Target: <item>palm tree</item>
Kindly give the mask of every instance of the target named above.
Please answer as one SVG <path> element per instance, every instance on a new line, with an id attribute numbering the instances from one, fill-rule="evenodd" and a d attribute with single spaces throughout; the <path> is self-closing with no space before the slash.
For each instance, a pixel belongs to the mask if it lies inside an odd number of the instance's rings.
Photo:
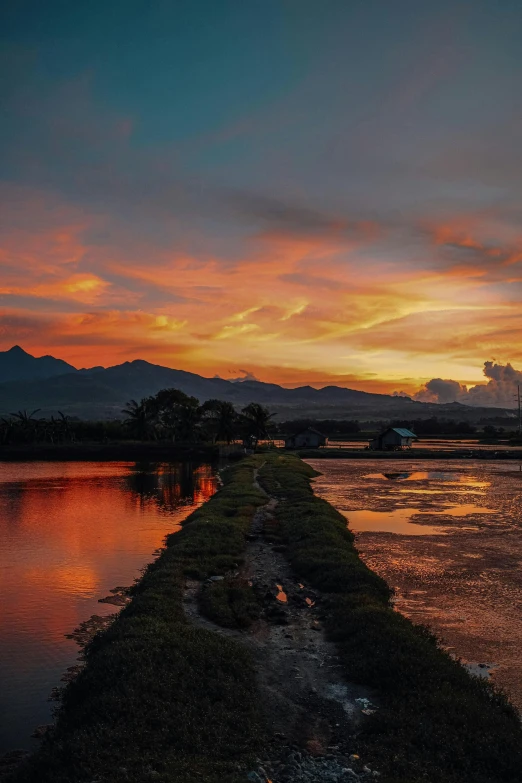
<path id="1" fill-rule="evenodd" d="M 29 413 L 24 409 L 9 415 L 18 420 L 17 425 L 22 437 L 22 441 L 26 441 L 29 439 L 33 441 L 36 440 L 39 427 L 39 421 L 34 418 L 35 414 L 39 412 L 42 409 L 36 409 Z"/>
<path id="2" fill-rule="evenodd" d="M 29 423 L 34 421 L 34 415 L 42 409 L 36 409 L 29 413 L 25 410 L 19 410 L 18 412 L 9 414 L 13 417 L 16 418 L 25 425 L 28 425 Z"/>
<path id="3" fill-rule="evenodd" d="M 201 410 L 200 406 L 187 405 L 176 408 L 176 418 L 174 428 L 175 438 L 182 442 L 191 443 L 199 439 L 199 428 L 201 421 Z"/>
<path id="4" fill-rule="evenodd" d="M 156 410 L 152 402 L 151 398 L 144 398 L 138 403 L 136 400 L 132 399 L 127 403 L 122 411 L 125 417 L 125 425 L 129 427 L 140 440 L 145 440 L 149 438 L 154 437 L 157 418 Z"/>
<path id="5" fill-rule="evenodd" d="M 269 436 L 269 427 L 275 414 L 271 413 L 267 408 L 258 403 L 253 402 L 242 409 L 243 421 L 247 435 L 255 449 L 259 439 L 266 438 Z"/>
<path id="6" fill-rule="evenodd" d="M 238 416 L 231 402 L 216 399 L 212 399 L 205 402 L 201 408 L 202 412 L 206 417 L 213 440 L 224 441 L 229 444 L 234 440 L 237 435 L 238 425 Z"/>
<path id="7" fill-rule="evenodd" d="M 62 440 L 74 440 L 73 434 L 70 427 L 70 416 L 63 414 L 60 410 L 58 412 L 60 419 L 56 421 L 58 428 L 61 441 Z"/>

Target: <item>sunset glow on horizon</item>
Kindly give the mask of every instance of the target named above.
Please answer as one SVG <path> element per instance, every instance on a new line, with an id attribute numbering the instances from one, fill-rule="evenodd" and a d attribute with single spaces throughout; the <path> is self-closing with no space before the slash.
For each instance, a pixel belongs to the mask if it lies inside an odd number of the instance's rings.
<path id="1" fill-rule="evenodd" d="M 0 231 L 0 351 L 17 344 L 36 355 L 51 354 L 80 367 L 117 364 L 137 358 L 207 376 L 249 377 L 290 386 L 335 384 L 368 391 L 413 393 L 432 378 L 453 379 L 467 386 L 484 383 L 484 361 L 522 366 L 522 255 L 520 130 L 522 125 L 520 98 L 522 15 L 516 3 L 414 3 L 303 2 L 150 4 L 129 1 L 115 14 L 99 1 L 87 6 L 27 3 L 4 12 L 1 37 L 5 73 L 2 93 L 7 119 L 1 132 Z"/>

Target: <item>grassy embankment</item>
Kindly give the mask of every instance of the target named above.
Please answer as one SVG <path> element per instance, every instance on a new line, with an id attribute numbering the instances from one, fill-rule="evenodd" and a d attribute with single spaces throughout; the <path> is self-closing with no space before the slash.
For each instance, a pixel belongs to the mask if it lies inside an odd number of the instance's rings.
<path id="1" fill-rule="evenodd" d="M 183 613 L 182 598 L 185 575 L 200 578 L 225 573 L 241 561 L 253 512 L 267 500 L 253 485 L 253 469 L 259 458 L 249 459 L 226 471 L 224 487 L 203 506 L 190 515 L 181 531 L 168 537 L 167 547 L 132 590 L 133 599 L 104 634 L 95 637 L 86 651 L 87 667 L 66 689 L 56 726 L 31 761 L 15 775 L 16 783 L 70 783 L 80 781 L 109 781 L 113 783 L 142 783 L 147 780 L 174 783 L 208 783 L 244 781 L 237 771 L 262 743 L 263 734 L 250 657 L 240 644 L 189 624 Z"/>
<path id="2" fill-rule="evenodd" d="M 347 679 L 376 688 L 380 705 L 357 740 L 358 752 L 383 772 L 382 781 L 403 783 L 520 783 L 522 772 L 522 731 L 517 713 L 504 696 L 484 681 L 470 676 L 465 669 L 439 648 L 435 639 L 427 630 L 413 624 L 390 607 L 390 592 L 386 584 L 359 559 L 344 517 L 325 501 L 314 496 L 310 484 L 314 471 L 292 455 L 269 458 L 260 475 L 261 483 L 269 493 L 279 498 L 277 513 L 281 536 L 288 546 L 289 558 L 296 573 L 322 592 L 325 599 L 327 632 L 337 644 Z"/>
<path id="3" fill-rule="evenodd" d="M 96 637 L 86 651 L 87 667 L 66 690 L 56 729 L 45 739 L 39 752 L 15 777 L 16 783 L 70 783 L 84 781 L 191 783 L 244 782 L 239 770 L 263 743 L 264 737 L 251 659 L 241 644 L 188 624 L 181 608 L 185 575 L 200 578 L 233 570 L 242 558 L 253 512 L 267 499 L 252 486 L 253 467 L 267 459 L 260 476 L 267 490 L 279 499 L 275 532 L 285 541 L 294 571 L 323 593 L 327 631 L 338 646 L 347 678 L 377 689 L 379 708 L 353 743 L 362 757 L 382 770 L 385 783 L 519 783 L 522 764 L 522 734 L 515 710 L 485 682 L 474 679 L 438 647 L 433 637 L 390 609 L 388 586 L 359 559 L 345 521 L 329 504 L 313 495 L 310 484 L 311 469 L 293 456 L 268 455 L 247 460 L 228 471 L 223 489 L 189 517 L 182 531 L 169 537 L 168 546 L 133 589 L 133 599 L 106 633 Z M 248 585 L 225 580 L 204 591 L 204 610 L 224 625 L 247 625 L 256 609 Z"/>

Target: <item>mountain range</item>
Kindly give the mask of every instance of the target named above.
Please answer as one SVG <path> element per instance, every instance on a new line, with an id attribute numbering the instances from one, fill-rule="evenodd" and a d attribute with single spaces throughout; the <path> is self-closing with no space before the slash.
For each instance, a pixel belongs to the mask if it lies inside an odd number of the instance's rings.
<path id="1" fill-rule="evenodd" d="M 59 412 L 91 419 L 121 418 L 121 409 L 127 401 L 152 395 L 165 388 L 176 388 L 203 401 L 213 398 L 228 400 L 239 408 L 253 401 L 269 406 L 281 418 L 299 418 L 310 416 L 321 418 L 364 418 L 377 420 L 395 418 L 422 418 L 437 415 L 452 419 L 475 421 L 484 416 L 505 415 L 504 409 L 478 408 L 455 403 L 439 405 L 414 401 L 409 398 L 363 392 L 342 387 L 328 386 L 318 389 L 308 386 L 289 389 L 275 384 L 252 380 L 230 381 L 219 378 L 207 378 L 197 374 L 153 364 L 143 360 L 135 360 L 108 368 L 98 367 L 79 370 L 62 360 L 49 356 L 36 358 L 18 346 L 0 353 L 0 416 L 14 411 L 40 409 L 40 415 L 50 415 Z"/>

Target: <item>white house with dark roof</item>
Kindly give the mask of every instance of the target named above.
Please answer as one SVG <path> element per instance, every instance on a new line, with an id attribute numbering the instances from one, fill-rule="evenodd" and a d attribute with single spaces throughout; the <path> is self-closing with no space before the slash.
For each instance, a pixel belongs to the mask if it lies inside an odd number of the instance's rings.
<path id="1" fill-rule="evenodd" d="M 413 441 L 417 437 L 414 433 L 407 429 L 398 427 L 394 428 L 391 427 L 380 433 L 374 440 L 370 441 L 369 448 L 372 450 L 395 450 L 408 449 L 412 447 Z"/>

